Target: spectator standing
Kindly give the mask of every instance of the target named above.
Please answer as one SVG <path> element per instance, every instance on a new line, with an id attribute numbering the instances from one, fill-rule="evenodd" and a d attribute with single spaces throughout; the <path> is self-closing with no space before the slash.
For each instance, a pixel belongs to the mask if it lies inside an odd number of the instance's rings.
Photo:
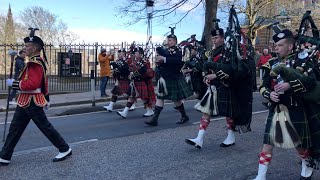
<path id="1" fill-rule="evenodd" d="M 268 60 L 272 58 L 272 56 L 269 52 L 268 48 L 264 48 L 263 51 L 263 52 L 257 64 L 257 66 L 260 70 L 260 80 L 262 80 L 263 72 L 261 68 L 261 66 L 267 63 L 268 61 Z"/>
<path id="2" fill-rule="evenodd" d="M 14 71 L 14 75 L 13 79 L 18 79 L 18 78 L 20 74 L 20 73 L 24 67 L 25 65 L 25 60 L 26 54 L 25 50 L 20 50 L 18 54 L 18 56 L 16 56 L 15 61 Z M 17 91 L 16 89 L 13 89 L 10 94 L 9 97 L 9 103 L 10 105 L 14 105 L 18 104 L 12 99 L 16 97 Z"/>
<path id="3" fill-rule="evenodd" d="M 111 74 L 110 61 L 113 61 L 114 59 L 114 54 L 112 53 L 107 53 L 105 48 L 101 48 L 100 53 L 98 57 L 98 59 L 100 66 L 100 78 L 101 82 L 100 87 L 101 97 L 106 97 L 108 96 L 105 91 L 109 78 Z"/>

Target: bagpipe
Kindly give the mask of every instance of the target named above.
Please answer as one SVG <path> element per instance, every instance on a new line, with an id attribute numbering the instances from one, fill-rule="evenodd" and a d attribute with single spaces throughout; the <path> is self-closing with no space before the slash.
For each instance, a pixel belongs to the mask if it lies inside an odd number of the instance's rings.
<path id="1" fill-rule="evenodd" d="M 313 20 L 311 16 L 311 11 L 308 11 L 303 15 L 298 32 L 298 36 L 296 38 L 296 44 L 294 64 L 297 65 L 293 68 L 288 68 L 284 66 L 277 66 L 271 70 L 270 75 L 275 77 L 279 75 L 287 82 L 292 81 L 303 78 L 306 79 L 305 76 L 313 76 L 309 78 L 314 78 L 316 85 L 309 91 L 304 94 L 304 99 L 308 101 L 319 103 L 320 101 L 320 71 L 319 67 L 320 65 L 319 56 L 320 44 L 319 31 Z M 311 31 L 313 36 L 308 36 L 307 33 Z"/>
<path id="2" fill-rule="evenodd" d="M 145 74 L 144 74 L 142 78 L 147 79 L 151 79 L 156 76 L 154 75 L 156 74 L 152 67 L 151 66 L 150 60 L 153 56 L 153 44 L 151 40 L 151 35 L 148 39 L 147 43 L 146 44 L 146 48 L 144 52 L 143 58 L 144 58 L 145 65 L 147 66 L 147 70 Z"/>
<path id="3" fill-rule="evenodd" d="M 237 71 L 243 72 L 248 71 L 248 66 L 247 68 L 244 62 L 246 58 L 246 46 L 245 44 L 241 44 L 241 42 L 246 43 L 246 39 L 244 34 L 241 30 L 239 22 L 234 6 L 230 7 L 228 23 L 229 22 L 225 35 L 225 47 L 223 57 L 225 60 L 230 62 L 233 69 Z"/>
<path id="4" fill-rule="evenodd" d="M 235 10 L 233 5 L 232 5 L 229 12 L 228 25 L 227 29 L 224 35 L 224 50 L 223 48 L 222 53 L 223 62 L 230 64 L 232 69 L 234 73 L 236 73 L 235 77 L 239 80 L 240 79 L 245 78 L 251 75 L 252 68 L 249 67 L 249 60 L 253 61 L 253 54 L 254 54 L 252 45 L 250 40 L 246 37 L 245 33 L 241 30 L 238 18 Z M 214 71 L 222 69 L 221 64 L 215 63 L 205 63 L 204 67 L 205 73 L 209 70 Z M 216 29 L 219 28 L 216 21 Z"/>
<path id="5" fill-rule="evenodd" d="M 198 58 L 202 58 L 203 53 L 204 55 L 205 49 L 205 48 L 202 42 L 197 40 L 195 33 L 188 38 L 188 39 L 181 41 L 178 45 L 182 50 L 183 61 L 185 62 L 189 61 L 191 54 L 191 50 L 192 48 L 196 50 L 197 52 L 197 56 Z"/>
<path id="6" fill-rule="evenodd" d="M 294 59 L 291 63 L 292 66 L 288 67 L 285 65 L 279 65 L 271 69 L 270 75 L 274 77 L 280 77 L 286 82 L 290 82 L 298 81 L 302 82 L 304 89 L 302 93 L 297 92 L 296 95 L 300 96 L 306 101 L 316 103 L 320 103 L 319 60 L 318 56 L 320 43 L 319 32 L 311 16 L 311 11 L 307 11 L 303 16 L 300 25 L 296 39 L 296 46 Z M 274 109 L 275 114 L 272 120 L 272 125 L 270 130 L 271 134 L 271 140 L 274 142 L 275 146 L 286 148 L 291 148 L 295 147 L 301 143 L 300 139 L 290 119 L 289 111 L 287 107 L 281 104 L 275 103 L 271 103 L 271 109 Z M 312 32 L 312 36 L 307 35 L 308 32 Z M 314 105 L 307 107 L 313 109 Z M 313 110 L 309 111 L 312 112 Z"/>

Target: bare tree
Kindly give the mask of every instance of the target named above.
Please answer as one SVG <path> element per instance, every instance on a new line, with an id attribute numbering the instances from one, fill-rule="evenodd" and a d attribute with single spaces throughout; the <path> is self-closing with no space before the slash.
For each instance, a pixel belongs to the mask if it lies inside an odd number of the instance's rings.
<path id="1" fill-rule="evenodd" d="M 20 18 L 25 28 L 26 29 L 30 27 L 35 27 L 40 29 L 39 35 L 43 39 L 45 43 L 57 44 L 58 43 L 72 43 L 64 41 L 66 38 L 60 36 L 67 36 L 72 37 L 68 39 L 74 40 L 77 39 L 77 36 L 69 31 L 67 26 L 65 23 L 58 19 L 58 17 L 47 10 L 41 7 L 35 6 L 24 9 L 21 13 Z"/>
<path id="2" fill-rule="evenodd" d="M 285 15 L 287 18 L 286 26 L 292 30 L 294 31 L 299 28 L 300 22 L 304 13 L 308 10 L 309 10 L 313 13 L 311 13 L 313 19 L 316 23 L 316 24 L 320 25 L 320 3 L 319 1 L 309 0 L 304 1 L 292 0 L 288 0 L 284 1 L 277 1 L 275 7 L 277 11 Z"/>
<path id="3" fill-rule="evenodd" d="M 245 14 L 245 21 L 242 27 L 248 29 L 248 35 L 254 46 L 258 30 L 259 31 L 271 25 L 276 21 L 280 22 L 284 26 L 294 31 L 298 28 L 302 17 L 306 10 L 312 10 L 312 16 L 315 21 L 318 22 L 320 21 L 320 6 L 319 2 L 310 0 L 303 1 L 297 0 L 248 0 L 244 1 L 240 0 L 220 0 L 219 3 L 221 10 L 225 10 L 227 6 L 234 5 L 238 10 L 238 14 Z"/>
<path id="4" fill-rule="evenodd" d="M 258 30 L 260 30 L 267 27 L 272 24 L 272 22 L 268 22 L 268 20 L 273 18 L 271 14 L 273 14 L 271 9 L 267 6 L 275 2 L 273 1 L 275 0 L 246 0 L 246 3 L 242 0 L 221 0 L 220 3 L 219 1 L 221 10 L 225 10 L 228 6 L 235 5 L 235 7 L 238 11 L 239 14 L 244 14 L 245 16 L 245 24 L 242 24 L 242 28 L 243 28 L 247 29 L 248 33 L 247 34 L 253 45 L 254 47 Z"/>
<path id="5" fill-rule="evenodd" d="M 155 2 L 155 9 L 153 12 L 153 17 L 158 23 L 165 24 L 169 26 L 175 26 L 181 22 L 189 13 L 201 5 L 204 7 L 205 15 L 205 24 L 203 32 L 203 42 L 206 42 L 206 46 L 209 47 L 211 46 L 210 36 L 210 32 L 213 27 L 213 19 L 216 19 L 218 0 L 160 0 Z M 131 17 L 130 21 L 125 24 L 127 25 L 131 25 L 136 23 L 148 19 L 145 13 L 146 7 L 145 5 L 146 1 L 144 0 L 128 0 L 117 8 L 118 12 L 118 16 L 123 17 Z M 172 18 L 173 16 L 178 18 L 177 22 L 171 22 L 170 21 L 168 25 L 168 19 Z M 184 11 L 180 11 L 183 7 Z"/>
<path id="6" fill-rule="evenodd" d="M 5 28 L 6 17 L 4 15 L 0 15 L 0 43 L 3 44 L 4 44 L 5 34 L 4 30 Z"/>

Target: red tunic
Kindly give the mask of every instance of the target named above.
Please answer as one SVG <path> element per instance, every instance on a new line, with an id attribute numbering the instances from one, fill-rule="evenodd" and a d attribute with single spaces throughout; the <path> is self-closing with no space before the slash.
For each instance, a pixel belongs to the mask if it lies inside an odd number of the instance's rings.
<path id="1" fill-rule="evenodd" d="M 19 78 L 18 85 L 20 86 L 16 87 L 12 87 L 19 90 L 19 93 L 17 98 L 17 102 L 20 107 L 27 107 L 29 106 L 32 99 L 36 105 L 40 107 L 44 107 L 47 103 L 45 96 L 48 95 L 48 81 L 46 77 L 44 64 L 42 58 L 38 56 L 34 57 L 32 57 L 21 72 Z"/>

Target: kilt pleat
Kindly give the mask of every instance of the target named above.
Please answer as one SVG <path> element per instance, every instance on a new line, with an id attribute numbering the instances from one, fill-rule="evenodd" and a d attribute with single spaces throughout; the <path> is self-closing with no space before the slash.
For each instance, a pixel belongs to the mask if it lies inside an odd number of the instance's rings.
<path id="1" fill-rule="evenodd" d="M 151 107 L 153 107 L 156 101 L 156 97 L 155 90 L 152 80 L 153 79 L 148 79 L 146 82 L 148 94 L 148 105 Z"/>
<path id="2" fill-rule="evenodd" d="M 126 94 L 128 92 L 129 86 L 129 80 L 118 80 L 120 89 L 121 89 L 122 94 L 119 95 Z"/>
<path id="3" fill-rule="evenodd" d="M 217 87 L 217 97 L 218 111 L 220 116 L 229 117 L 233 117 L 233 111 L 234 103 L 235 103 L 231 96 L 231 92 L 230 88 L 220 85 L 220 87 Z"/>
<path id="4" fill-rule="evenodd" d="M 158 99 L 163 99 L 176 101 L 185 99 L 193 95 L 193 93 L 192 91 L 183 77 L 175 79 L 164 79 L 166 84 L 166 86 L 168 93 L 166 96 L 157 96 Z"/>
<path id="5" fill-rule="evenodd" d="M 148 88 L 145 81 L 139 81 L 135 80 L 134 83 L 136 89 L 138 93 L 138 97 L 136 98 L 140 98 L 144 100 L 149 100 L 149 95 Z"/>
<path id="6" fill-rule="evenodd" d="M 287 106 L 289 113 L 289 114 L 291 121 L 299 136 L 301 141 L 301 144 L 297 147 L 306 148 L 310 148 L 311 146 L 311 138 L 306 114 L 302 107 L 296 106 Z M 274 145 L 270 137 L 270 131 L 273 117 L 275 114 L 274 110 L 270 110 L 266 121 L 266 125 L 263 143 L 266 144 Z"/>
<path id="7" fill-rule="evenodd" d="M 308 122 L 311 138 L 311 148 L 310 148 L 313 165 L 315 167 L 317 163 L 317 167 L 320 168 L 319 166 L 320 164 L 320 104 L 310 104 L 312 103 L 308 104 L 306 108 L 307 112 L 306 111 L 308 118 Z"/>
<path id="8" fill-rule="evenodd" d="M 191 79 L 193 90 L 193 92 L 196 92 L 200 94 L 199 100 L 200 99 L 201 101 L 201 99 L 206 92 L 207 88 L 206 84 L 203 81 L 203 79 L 201 75 L 200 76 L 198 75 L 193 75 L 192 74 Z"/>

